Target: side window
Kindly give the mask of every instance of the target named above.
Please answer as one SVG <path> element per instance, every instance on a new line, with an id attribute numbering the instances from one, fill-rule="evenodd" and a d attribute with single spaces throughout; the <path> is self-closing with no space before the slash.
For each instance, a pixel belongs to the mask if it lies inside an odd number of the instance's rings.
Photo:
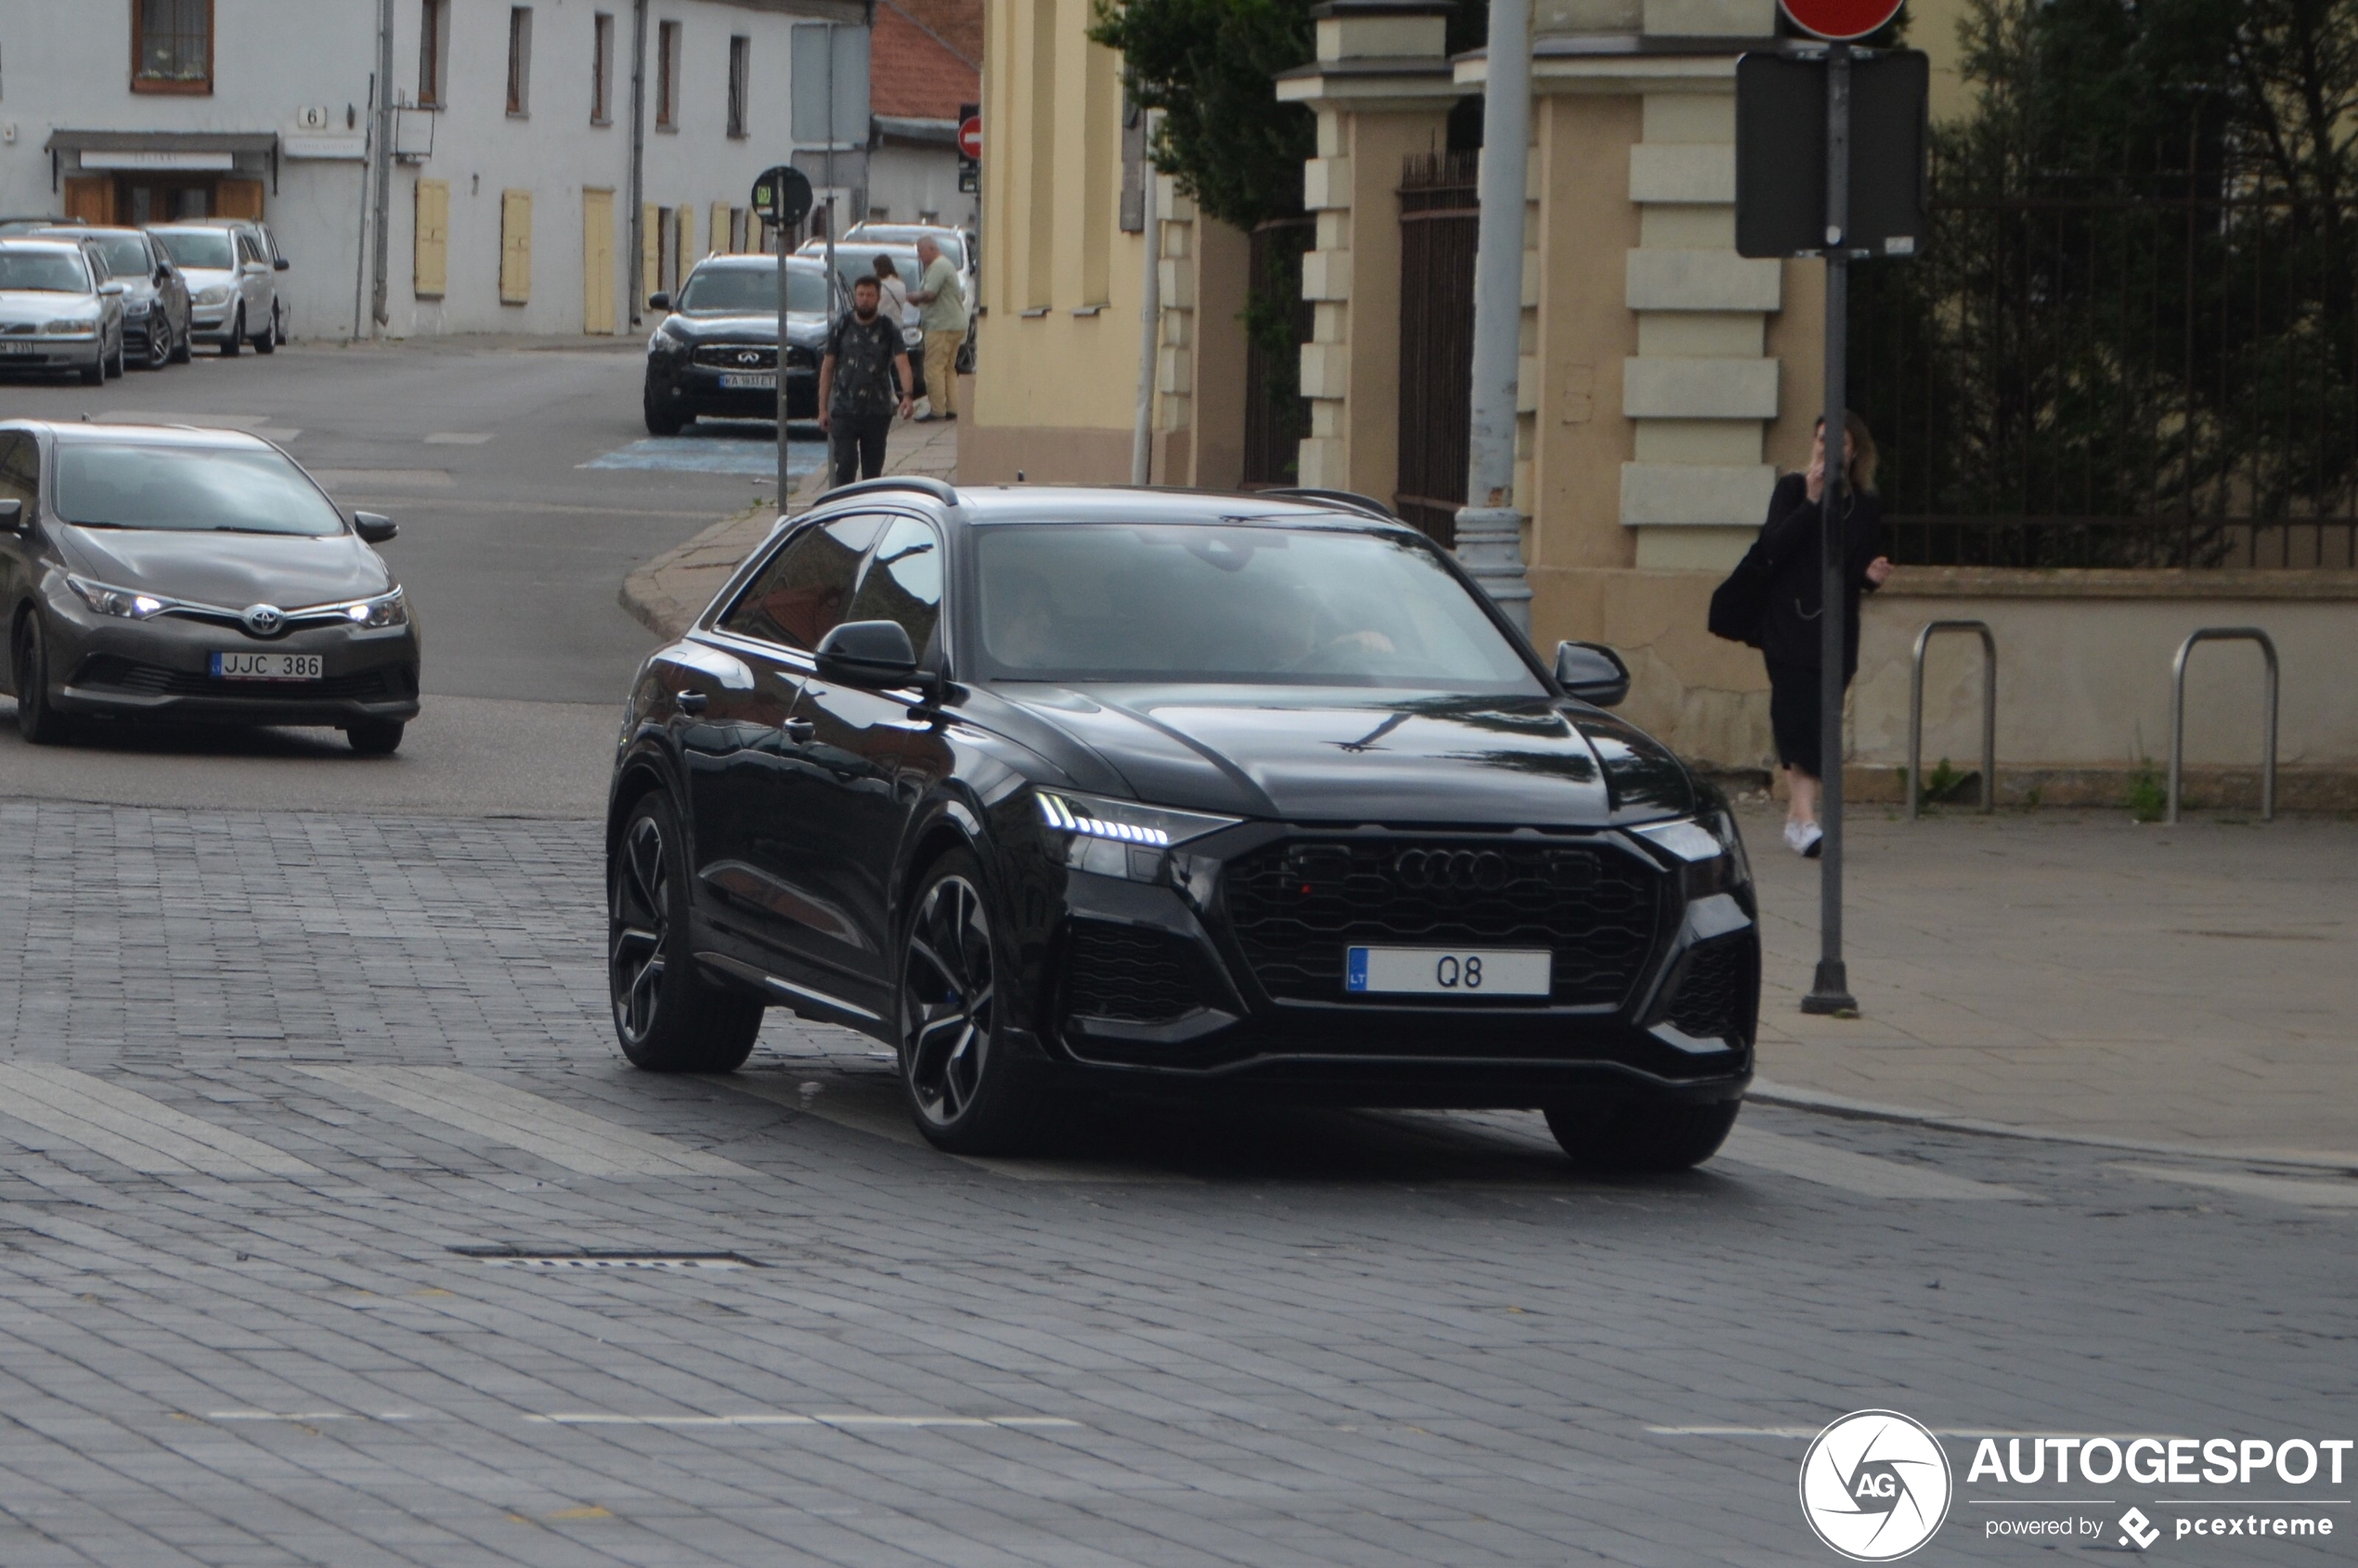
<path id="1" fill-rule="evenodd" d="M 0 499 L 14 499 L 24 502 L 24 513 L 28 521 L 34 512 L 38 488 L 39 453 L 37 443 L 29 435 L 12 434 L 0 436 Z"/>
<path id="2" fill-rule="evenodd" d="M 804 651 L 813 651 L 826 633 L 848 617 L 845 613 L 853 596 L 861 558 L 886 521 L 875 514 L 857 514 L 803 529 L 778 551 L 719 622 L 721 630 Z"/>
<path id="3" fill-rule="evenodd" d="M 939 622 L 943 581 L 943 549 L 931 527 L 919 520 L 905 517 L 894 519 L 874 551 L 846 621 L 893 620 L 903 626 L 921 658 L 926 656 Z"/>
<path id="4" fill-rule="evenodd" d="M 251 237 L 242 230 L 236 232 L 235 237 L 239 261 L 242 264 L 250 264 L 262 260 Z"/>

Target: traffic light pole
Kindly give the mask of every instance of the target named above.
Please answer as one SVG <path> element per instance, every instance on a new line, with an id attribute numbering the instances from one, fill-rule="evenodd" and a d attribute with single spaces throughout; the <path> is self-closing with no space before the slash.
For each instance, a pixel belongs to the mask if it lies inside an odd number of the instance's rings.
<path id="1" fill-rule="evenodd" d="M 1811 990 L 1802 1000 L 1802 1010 L 1808 1014 L 1856 1015 L 1859 1006 L 1849 989 L 1843 950 L 1843 728 L 1846 633 L 1846 516 L 1850 503 L 1846 483 L 1846 331 L 1849 203 L 1851 50 L 1846 43 L 1829 45 L 1826 78 L 1827 136 L 1825 286 L 1824 447 L 1826 458 L 1821 497 L 1820 700 L 1821 704 L 1820 801 L 1821 949 Z"/>

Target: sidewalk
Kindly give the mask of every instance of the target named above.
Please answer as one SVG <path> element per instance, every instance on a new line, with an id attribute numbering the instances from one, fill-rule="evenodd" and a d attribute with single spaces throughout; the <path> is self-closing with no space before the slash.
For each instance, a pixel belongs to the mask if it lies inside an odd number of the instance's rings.
<path id="1" fill-rule="evenodd" d="M 620 602 L 627 611 L 659 636 L 675 637 L 695 618 L 738 566 L 770 532 L 778 516 L 774 509 L 762 506 L 725 519 L 631 573 L 621 586 Z M 948 480 L 954 478 L 957 456 L 957 421 L 899 422 L 887 438 L 886 473 L 920 474 Z M 797 512 L 811 505 L 825 492 L 824 467 L 801 476 L 792 504 Z"/>

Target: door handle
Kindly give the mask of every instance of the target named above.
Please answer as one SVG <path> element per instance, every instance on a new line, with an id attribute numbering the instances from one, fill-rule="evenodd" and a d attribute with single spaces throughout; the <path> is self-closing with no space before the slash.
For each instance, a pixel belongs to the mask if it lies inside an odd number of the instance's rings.
<path id="1" fill-rule="evenodd" d="M 787 741 L 798 744 L 808 743 L 815 737 L 815 723 L 811 719 L 789 719 L 781 727 Z"/>
<path id="2" fill-rule="evenodd" d="M 696 691 L 689 690 L 677 693 L 675 697 L 676 705 L 681 713 L 692 716 L 700 715 L 705 712 L 708 705 L 707 693 Z"/>

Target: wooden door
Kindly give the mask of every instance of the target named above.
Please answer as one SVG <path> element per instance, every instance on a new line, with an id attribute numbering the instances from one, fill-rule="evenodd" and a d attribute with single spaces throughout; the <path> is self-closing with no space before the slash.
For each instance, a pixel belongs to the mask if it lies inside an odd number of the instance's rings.
<path id="1" fill-rule="evenodd" d="M 614 192 L 610 189 L 585 188 L 583 192 L 584 332 L 610 335 L 615 330 L 615 240 Z"/>
<path id="2" fill-rule="evenodd" d="M 260 221 L 264 215 L 264 183 L 257 179 L 222 178 L 216 185 L 216 210 L 219 216 Z"/>
<path id="3" fill-rule="evenodd" d="M 708 229 L 708 252 L 716 253 L 729 253 L 733 248 L 731 242 L 730 206 L 727 201 L 716 201 L 711 204 Z"/>
<path id="4" fill-rule="evenodd" d="M 502 193 L 499 297 L 502 304 L 524 305 L 529 303 L 531 280 L 532 192 L 509 188 Z"/>
<path id="5" fill-rule="evenodd" d="M 413 292 L 421 298 L 443 298 L 447 286 L 449 192 L 447 181 L 421 178 L 416 186 L 413 253 Z"/>
<path id="6" fill-rule="evenodd" d="M 110 176 L 80 176 L 68 178 L 63 182 L 64 215 L 69 222 L 107 226 L 114 223 L 115 199 L 114 182 Z"/>
<path id="7" fill-rule="evenodd" d="M 642 207 L 641 232 L 641 297 L 631 302 L 634 313 L 645 305 L 645 296 L 665 289 L 660 260 L 662 250 L 662 234 L 659 208 L 651 203 Z"/>

